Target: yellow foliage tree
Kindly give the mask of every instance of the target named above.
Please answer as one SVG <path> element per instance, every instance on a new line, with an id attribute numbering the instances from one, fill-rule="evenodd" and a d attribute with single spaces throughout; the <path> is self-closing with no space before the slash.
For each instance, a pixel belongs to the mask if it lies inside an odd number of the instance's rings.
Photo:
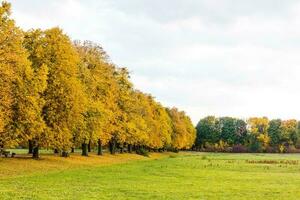
<path id="1" fill-rule="evenodd" d="M 248 124 L 250 133 L 261 143 L 264 149 L 269 145 L 270 139 L 268 135 L 269 121 L 267 117 L 262 117 L 260 118 L 258 117 L 248 118 Z"/>
<path id="2" fill-rule="evenodd" d="M 178 111 L 178 109 L 177 108 L 173 108 L 171 109 L 167 109 L 169 115 L 171 119 L 172 125 L 172 140 L 171 144 L 172 148 L 176 149 L 176 150 L 188 148 L 191 148 L 194 143 L 196 136 L 196 129 L 194 128 L 192 123 L 189 117 L 182 111 Z"/>
<path id="3" fill-rule="evenodd" d="M 85 149 L 87 142 L 91 143 L 92 142 L 98 144 L 98 155 L 102 155 L 102 145 L 107 144 L 111 137 L 112 133 L 108 128 L 110 123 L 113 119 L 113 112 L 116 105 L 115 101 L 116 97 L 115 92 L 117 83 L 115 79 L 114 80 L 115 67 L 108 62 L 108 57 L 101 47 L 101 46 L 88 41 L 82 43 L 78 42 L 75 42 L 75 46 L 80 56 L 81 63 L 80 65 L 80 78 L 85 88 L 86 95 L 88 96 L 88 104 L 86 113 L 84 114 L 85 118 L 85 132 L 88 134 L 83 134 L 79 137 L 75 137 L 83 143 L 82 148 L 84 150 L 83 155 L 88 155 Z"/>

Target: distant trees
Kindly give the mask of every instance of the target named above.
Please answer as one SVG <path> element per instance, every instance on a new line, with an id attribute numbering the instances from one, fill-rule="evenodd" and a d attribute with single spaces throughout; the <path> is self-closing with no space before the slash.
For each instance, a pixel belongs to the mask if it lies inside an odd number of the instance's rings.
<path id="1" fill-rule="evenodd" d="M 130 80 L 130 75 L 127 69 L 115 66 L 101 46 L 88 41 L 82 42 L 78 41 L 72 42 L 68 36 L 59 28 L 53 28 L 45 30 L 36 29 L 24 32 L 18 28 L 10 17 L 10 3 L 2 2 L 0 9 L 0 147 L 5 148 L 19 146 L 29 146 L 29 151 L 35 159 L 39 157 L 39 148 L 45 148 L 52 149 L 66 156 L 76 148 L 82 148 L 82 155 L 87 156 L 89 151 L 96 146 L 98 155 L 102 155 L 102 145 L 108 145 L 112 154 L 118 150 L 123 151 L 157 150 L 172 149 L 178 150 L 191 148 L 194 143 L 196 132 L 189 117 L 183 112 L 174 108 L 170 109 L 164 107 L 151 96 L 135 89 Z"/>
<path id="2" fill-rule="evenodd" d="M 216 151 L 220 150 L 229 151 L 233 151 L 243 149 L 243 151 L 258 152 L 294 152 L 299 146 L 299 137 L 300 135 L 299 122 L 293 119 L 289 120 L 283 120 L 278 119 L 270 120 L 265 117 L 256 117 L 250 118 L 246 121 L 239 119 L 228 117 L 217 118 L 213 116 L 209 116 L 200 120 L 196 128 L 197 130 L 197 136 L 195 146 L 199 149 Z M 223 147 L 229 147 L 226 149 Z"/>

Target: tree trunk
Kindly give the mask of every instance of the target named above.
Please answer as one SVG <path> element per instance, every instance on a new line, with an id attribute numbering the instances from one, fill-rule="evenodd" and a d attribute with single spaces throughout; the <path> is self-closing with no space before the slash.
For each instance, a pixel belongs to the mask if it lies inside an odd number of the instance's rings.
<path id="1" fill-rule="evenodd" d="M 32 158 L 37 159 L 39 159 L 39 145 L 38 144 L 34 146 L 33 149 Z"/>
<path id="2" fill-rule="evenodd" d="M 124 151 L 124 144 L 120 145 L 119 144 L 120 152 L 121 153 L 125 152 Z"/>
<path id="3" fill-rule="evenodd" d="M 140 145 L 136 145 L 135 149 L 136 153 L 139 152 L 140 152 Z"/>
<path id="4" fill-rule="evenodd" d="M 111 139 L 113 140 L 110 140 L 109 145 L 109 149 L 111 154 L 115 154 L 116 144 L 116 143 L 115 139 Z"/>
<path id="5" fill-rule="evenodd" d="M 58 149 L 54 149 L 54 154 L 58 154 L 59 153 Z"/>
<path id="6" fill-rule="evenodd" d="M 88 146 L 88 152 L 91 152 L 91 141 L 89 141 Z"/>
<path id="7" fill-rule="evenodd" d="M 102 144 L 101 139 L 98 139 L 98 153 L 96 154 L 101 155 L 103 155 L 102 150 Z"/>
<path id="8" fill-rule="evenodd" d="M 74 153 L 75 152 L 75 148 L 73 146 L 71 149 L 71 153 Z"/>
<path id="9" fill-rule="evenodd" d="M 130 144 L 128 144 L 128 152 L 131 153 L 132 153 L 132 145 Z"/>
<path id="10" fill-rule="evenodd" d="M 33 152 L 33 145 L 32 140 L 28 140 L 28 154 L 32 154 Z"/>
<path id="11" fill-rule="evenodd" d="M 61 156 L 64 157 L 69 157 L 69 153 L 66 151 L 62 151 L 62 152 Z"/>
<path id="12" fill-rule="evenodd" d="M 136 151 L 136 145 L 133 145 L 132 150 L 132 151 Z"/>
<path id="13" fill-rule="evenodd" d="M 88 151 L 87 146 L 89 146 L 85 143 L 82 143 L 82 156 L 88 156 Z"/>

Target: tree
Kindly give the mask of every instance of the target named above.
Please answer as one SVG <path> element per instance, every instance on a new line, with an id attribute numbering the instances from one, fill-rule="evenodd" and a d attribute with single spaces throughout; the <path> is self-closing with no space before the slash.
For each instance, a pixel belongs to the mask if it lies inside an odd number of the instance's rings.
<path id="1" fill-rule="evenodd" d="M 274 119 L 269 122 L 268 134 L 270 137 L 270 145 L 274 147 L 279 145 L 280 144 L 281 136 L 281 126 L 282 122 L 281 119 Z"/>
<path id="2" fill-rule="evenodd" d="M 102 145 L 107 143 L 111 137 L 111 132 L 106 128 L 109 124 L 113 114 L 113 108 L 115 106 L 115 100 L 116 82 L 114 79 L 115 67 L 108 62 L 108 57 L 101 47 L 101 46 L 88 41 L 81 43 L 77 41 L 74 44 L 80 57 L 81 62 L 79 66 L 80 78 L 85 89 L 85 92 L 88 98 L 88 104 L 86 113 L 84 114 L 85 128 L 85 132 L 89 134 L 83 134 L 81 139 L 76 135 L 76 139 L 82 141 L 82 145 L 83 155 L 87 155 L 86 146 L 88 142 L 98 143 L 98 155 L 102 155 Z"/>
<path id="3" fill-rule="evenodd" d="M 215 143 L 219 142 L 220 138 L 221 131 L 220 126 L 219 120 L 215 117 L 213 116 L 209 116 L 200 120 L 196 127 L 197 132 L 196 145 L 196 146 L 200 147 L 201 146 L 205 147 L 205 144 L 208 143 Z"/>
<path id="4" fill-rule="evenodd" d="M 146 97 L 147 99 L 146 94 L 143 93 L 137 90 L 132 90 L 130 97 L 131 95 L 130 101 L 127 102 L 128 113 L 128 117 L 126 135 L 126 142 L 128 151 L 131 152 L 132 150 L 132 146 L 143 145 L 141 146 L 147 145 L 147 141 L 149 140 L 149 130 L 147 125 L 146 120 L 149 116 L 148 117 L 149 112 L 147 112 Z"/>
<path id="5" fill-rule="evenodd" d="M 159 103 L 154 101 L 153 97 L 149 95 L 148 95 L 147 99 L 150 112 L 149 115 L 150 116 L 147 121 L 149 129 L 149 139 L 147 143 L 147 144 L 150 148 L 157 149 L 161 149 L 171 144 L 171 135 L 172 129 L 171 124 L 171 120 L 164 107 Z"/>
<path id="6" fill-rule="evenodd" d="M 219 119 L 220 123 L 221 131 L 220 136 L 221 140 L 225 141 L 230 145 L 234 144 L 236 139 L 236 128 L 237 130 L 236 124 L 237 120 L 235 118 L 229 117 L 222 117 Z"/>
<path id="7" fill-rule="evenodd" d="M 250 146 L 251 144 L 253 148 L 251 149 L 254 151 L 260 151 L 261 149 L 264 150 L 268 147 L 270 139 L 268 135 L 269 122 L 268 118 L 264 117 L 261 118 L 255 117 L 251 118 L 249 118 L 248 121 L 250 136 Z"/>
<path id="8" fill-rule="evenodd" d="M 14 81 L 17 77 L 15 72 L 17 68 L 23 65 L 29 65 L 24 59 L 24 52 L 21 45 L 21 40 L 22 34 L 20 30 L 16 27 L 14 21 L 10 17 L 10 3 L 2 2 L 0 9 L 0 148 L 11 145 L 16 144 L 16 136 L 12 132 L 8 131 L 8 128 L 11 123 L 13 123 L 12 119 L 13 89 L 14 85 Z M 19 56 L 21 53 L 21 59 Z"/>
<path id="9" fill-rule="evenodd" d="M 44 102 L 40 95 L 45 88 L 47 74 L 47 70 L 45 66 L 42 66 L 40 70 L 35 70 L 31 67 L 31 63 L 27 60 L 28 55 L 25 48 L 23 46 L 23 32 L 14 26 L 14 21 L 9 18 L 10 14 L 10 4 L 3 2 L 0 10 L 1 18 L 1 47 L 0 54 L 3 59 L 0 63 L 1 68 L 0 77 L 1 75 L 0 87 L 0 91 L 3 95 L 0 102 L 0 130 L 2 143 L 14 145 L 21 143 L 28 140 L 35 139 L 35 147 L 38 147 L 39 143 L 43 137 L 45 125 L 41 115 L 42 107 Z M 34 157 L 38 159 L 38 149 L 34 147 L 35 151 Z M 5 117 L 3 121 L 1 116 Z"/>
<path id="10" fill-rule="evenodd" d="M 171 143 L 172 148 L 176 149 L 177 150 L 182 149 L 191 148 L 194 143 L 196 135 L 196 131 L 192 124 L 191 120 L 190 119 L 183 111 L 178 111 L 178 109 L 177 108 L 173 108 L 171 109 L 167 109 L 167 111 L 170 117 L 172 126 Z"/>
<path id="11" fill-rule="evenodd" d="M 129 122 L 130 106 L 132 102 L 131 100 L 131 96 L 133 89 L 132 83 L 129 80 L 129 73 L 127 69 L 125 68 L 120 68 L 116 70 L 115 77 L 117 81 L 117 88 L 116 92 L 117 96 L 116 99 L 116 104 L 117 106 L 114 113 L 115 117 L 113 123 L 115 127 L 114 128 L 114 132 L 112 132 L 112 136 L 110 142 L 109 141 L 110 150 L 111 154 L 115 154 L 116 149 L 118 144 L 122 148 L 128 137 L 129 131 L 128 133 L 129 127 Z"/>
<path id="12" fill-rule="evenodd" d="M 234 144 L 244 144 L 246 140 L 247 136 L 247 124 L 244 120 L 240 119 L 237 119 L 236 124 L 235 137 Z"/>
<path id="13" fill-rule="evenodd" d="M 79 75 L 78 69 L 79 57 L 70 40 L 59 28 L 53 28 L 45 31 L 36 30 L 30 33 L 26 45 L 31 53 L 30 59 L 32 60 L 33 66 L 37 68 L 44 65 L 48 67 L 47 86 L 43 95 L 45 102 L 43 109 L 43 116 L 48 127 L 47 132 L 47 141 L 48 145 L 63 152 L 67 151 L 72 147 L 73 132 L 80 130 L 83 125 L 83 114 L 86 110 L 86 97 L 83 91 L 83 87 L 78 77 Z M 64 152 L 63 155 L 67 155 Z"/>
<path id="14" fill-rule="evenodd" d="M 282 121 L 280 128 L 281 129 L 280 142 L 286 146 L 292 145 L 296 145 L 298 139 L 297 126 L 297 120 L 292 119 L 290 120 L 286 120 Z"/>

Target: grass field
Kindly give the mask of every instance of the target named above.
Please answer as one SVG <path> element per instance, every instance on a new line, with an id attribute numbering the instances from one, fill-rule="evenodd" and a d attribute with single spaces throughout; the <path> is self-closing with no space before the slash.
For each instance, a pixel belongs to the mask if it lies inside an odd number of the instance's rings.
<path id="1" fill-rule="evenodd" d="M 70 158 L 62 158 L 51 156 L 43 156 L 43 159 L 38 161 L 29 159 L 8 159 L 0 158 L 0 200 L 13 199 L 104 199 L 221 199 L 300 199 L 300 155 L 292 154 L 230 154 L 208 153 L 181 153 L 179 154 L 153 154 L 148 158 L 136 155 L 126 154 L 113 156 L 109 155 L 100 158 L 95 155 L 88 158 L 83 158 L 78 155 L 74 155 Z"/>

